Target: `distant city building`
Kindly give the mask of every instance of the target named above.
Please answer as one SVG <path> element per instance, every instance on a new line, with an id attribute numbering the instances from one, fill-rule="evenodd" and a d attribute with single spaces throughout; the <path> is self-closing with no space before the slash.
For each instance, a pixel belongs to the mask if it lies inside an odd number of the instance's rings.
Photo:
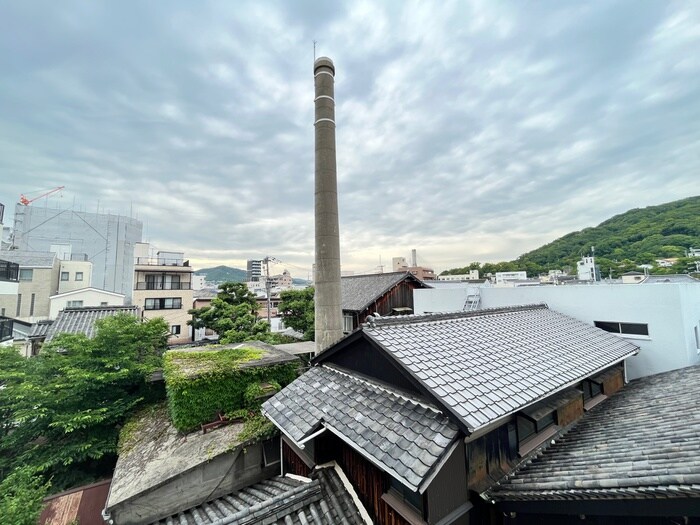
<path id="1" fill-rule="evenodd" d="M 515 271 L 511 272 L 495 272 L 495 284 L 500 286 L 507 285 L 510 281 L 514 281 L 527 280 L 527 275 L 526 271 Z"/>
<path id="2" fill-rule="evenodd" d="M 405 257 L 394 257 L 392 260 L 392 268 L 393 272 L 408 272 L 417 278 L 423 281 L 428 280 L 435 280 L 436 277 L 433 269 L 421 266 L 415 265 L 415 257 L 410 266 Z"/>
<path id="3" fill-rule="evenodd" d="M 440 275 L 436 278 L 441 281 L 462 281 L 479 280 L 479 270 L 470 270 L 468 274 Z"/>
<path id="4" fill-rule="evenodd" d="M 263 272 L 263 260 L 247 260 L 247 281 L 251 282 L 255 282 L 259 281 L 262 276 Z"/>
<path id="5" fill-rule="evenodd" d="M 0 313 L 4 311 L 6 316 L 15 318 L 30 323 L 49 318 L 50 308 L 50 296 L 57 294 L 58 290 L 60 270 L 60 263 L 55 253 L 51 252 L 37 252 L 22 250 L 0 251 L 0 259 L 17 264 L 19 269 L 19 285 L 16 295 L 0 295 Z"/>
<path id="6" fill-rule="evenodd" d="M 205 288 L 206 284 L 206 276 L 204 275 L 203 275 L 196 274 L 192 275 L 192 289 L 196 291 L 197 290 L 201 290 Z"/>
<path id="7" fill-rule="evenodd" d="M 192 317 L 186 312 L 193 306 L 192 277 L 193 269 L 189 265 L 189 261 L 184 261 L 184 252 L 175 252 L 159 251 L 151 253 L 150 243 L 136 243 L 134 247 L 134 276 L 133 304 L 140 307 L 143 313 L 143 317 L 149 319 L 159 317 L 164 318 L 168 324 L 170 329 L 169 343 L 179 343 L 191 341 L 187 321 Z"/>
<path id="8" fill-rule="evenodd" d="M 84 254 L 93 267 L 92 285 L 98 288 L 123 294 L 130 298 L 133 284 L 133 255 L 134 245 L 142 240 L 142 222 L 131 217 L 102 213 L 91 213 L 78 211 L 17 204 L 15 211 L 13 238 L 12 242 L 17 249 L 28 251 L 51 251 L 51 246 L 60 244 L 69 246 L 71 254 Z M 65 258 L 59 254 L 59 259 Z"/>
<path id="9" fill-rule="evenodd" d="M 87 307 L 96 308 L 112 306 L 124 306 L 125 300 L 125 295 L 89 287 L 65 292 L 50 297 L 50 308 L 49 319 L 56 319 L 60 312 L 68 308 L 83 308 Z"/>
<path id="10" fill-rule="evenodd" d="M 577 275 L 579 280 L 584 281 L 601 281 L 599 266 L 595 265 L 595 258 L 592 256 L 584 256 L 581 260 L 577 262 Z"/>

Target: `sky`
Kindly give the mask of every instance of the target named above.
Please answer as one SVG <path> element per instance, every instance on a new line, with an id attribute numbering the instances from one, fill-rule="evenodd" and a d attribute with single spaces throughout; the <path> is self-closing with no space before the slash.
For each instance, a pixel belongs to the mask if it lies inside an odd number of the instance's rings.
<path id="1" fill-rule="evenodd" d="M 509 260 L 575 230 L 593 226 L 620 212 L 700 194 L 700 3 L 656 1 L 602 2 L 390 1 L 118 1 L 0 1 L 0 202 L 5 204 L 8 225 L 20 193 L 33 197 L 59 185 L 65 190 L 30 204 L 134 215 L 144 222 L 144 240 L 163 250 L 184 251 L 196 269 L 224 264 L 244 268 L 246 259 L 273 256 L 296 277 L 308 278 L 314 254 L 313 193 L 313 52 L 335 62 L 338 181 L 342 269 L 358 273 L 391 268 L 391 258 L 417 251 L 419 263 L 440 271 L 474 262 Z"/>

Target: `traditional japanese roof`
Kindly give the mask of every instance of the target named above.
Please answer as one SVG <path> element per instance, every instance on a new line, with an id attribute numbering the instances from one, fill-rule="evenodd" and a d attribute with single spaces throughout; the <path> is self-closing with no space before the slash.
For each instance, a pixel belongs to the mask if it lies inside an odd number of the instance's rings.
<path id="1" fill-rule="evenodd" d="M 363 334 L 385 351 L 445 408 L 463 424 L 470 433 L 542 399 L 637 353 L 637 346 L 617 336 L 552 310 L 543 305 L 525 306 L 446 314 L 374 318 L 362 329 Z M 328 360 L 333 352 L 332 347 L 318 357 L 320 361 Z"/>
<path id="2" fill-rule="evenodd" d="M 264 403 L 263 412 L 295 443 L 300 444 L 324 428 L 337 436 L 383 470 L 414 490 L 422 489 L 424 484 L 458 434 L 458 427 L 435 407 L 369 380 L 358 377 L 327 366 L 316 366 Z"/>
<path id="3" fill-rule="evenodd" d="M 648 275 L 642 282 L 642 284 L 674 283 L 688 283 L 699 284 L 700 281 L 687 274 L 668 274 L 666 275 Z"/>
<path id="4" fill-rule="evenodd" d="M 46 339 L 47 342 L 51 341 L 55 336 L 61 333 L 82 333 L 89 337 L 95 336 L 95 328 L 94 324 L 97 320 L 123 313 L 135 316 L 139 316 L 139 308 L 136 306 L 101 306 L 99 307 L 86 307 L 66 308 L 59 313 L 47 332 Z"/>
<path id="5" fill-rule="evenodd" d="M 255 525 L 263 523 L 269 525 L 334 525 L 342 523 L 348 525 L 358 525 L 372 523 L 363 518 L 368 515 L 358 507 L 359 503 L 351 487 L 337 467 L 317 468 L 312 475 L 313 479 L 306 480 L 296 477 L 278 476 L 198 506 L 158 522 L 156 525 Z"/>
<path id="6" fill-rule="evenodd" d="M 372 303 L 381 297 L 395 286 L 404 280 L 411 280 L 417 283 L 422 287 L 428 288 L 429 286 L 423 283 L 408 272 L 393 272 L 391 273 L 376 274 L 353 276 L 346 276 L 341 278 L 341 302 L 342 310 L 347 311 L 362 311 L 369 307 Z"/>
<path id="7" fill-rule="evenodd" d="M 53 266 L 56 254 L 52 252 L 42 252 L 22 250 L 9 250 L 7 251 L 2 251 L 0 255 L 1 259 L 6 261 L 15 263 L 24 268 L 50 268 Z"/>
<path id="8" fill-rule="evenodd" d="M 47 333 L 51 326 L 54 320 L 43 320 L 35 323 L 31 326 L 31 330 L 28 336 L 31 339 L 44 339 L 47 335 Z"/>
<path id="9" fill-rule="evenodd" d="M 578 424 L 553 445 L 522 465 L 515 474 L 484 494 L 488 499 L 499 501 L 538 500 L 595 500 L 700 497 L 700 412 L 697 408 L 697 400 L 700 395 L 700 366 L 693 366 L 636 380 L 585 415 Z"/>

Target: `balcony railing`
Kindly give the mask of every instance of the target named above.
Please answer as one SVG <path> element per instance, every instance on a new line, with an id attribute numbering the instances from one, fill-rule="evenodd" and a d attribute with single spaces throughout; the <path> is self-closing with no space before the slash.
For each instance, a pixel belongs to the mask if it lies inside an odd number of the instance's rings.
<path id="1" fill-rule="evenodd" d="M 0 281 L 6 281 L 19 282 L 19 265 L 8 261 L 0 260 Z"/>
<path id="2" fill-rule="evenodd" d="M 160 282 L 137 282 L 135 290 L 191 290 L 191 282 L 158 283 Z"/>
<path id="3" fill-rule="evenodd" d="M 184 261 L 178 258 L 167 258 L 159 257 L 155 258 L 151 257 L 135 257 L 135 265 L 163 266 L 172 266 L 189 267 L 189 260 Z"/>
<path id="4" fill-rule="evenodd" d="M 12 339 L 13 333 L 13 321 L 12 319 L 0 317 L 0 343 L 7 340 Z"/>

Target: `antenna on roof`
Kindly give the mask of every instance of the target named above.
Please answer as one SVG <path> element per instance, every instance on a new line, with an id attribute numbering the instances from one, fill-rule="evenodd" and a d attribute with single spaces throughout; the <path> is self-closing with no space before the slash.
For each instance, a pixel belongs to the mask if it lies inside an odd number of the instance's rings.
<path id="1" fill-rule="evenodd" d="M 313 40 L 313 49 L 314 63 L 316 59 L 316 51 L 317 41 L 315 40 Z"/>

